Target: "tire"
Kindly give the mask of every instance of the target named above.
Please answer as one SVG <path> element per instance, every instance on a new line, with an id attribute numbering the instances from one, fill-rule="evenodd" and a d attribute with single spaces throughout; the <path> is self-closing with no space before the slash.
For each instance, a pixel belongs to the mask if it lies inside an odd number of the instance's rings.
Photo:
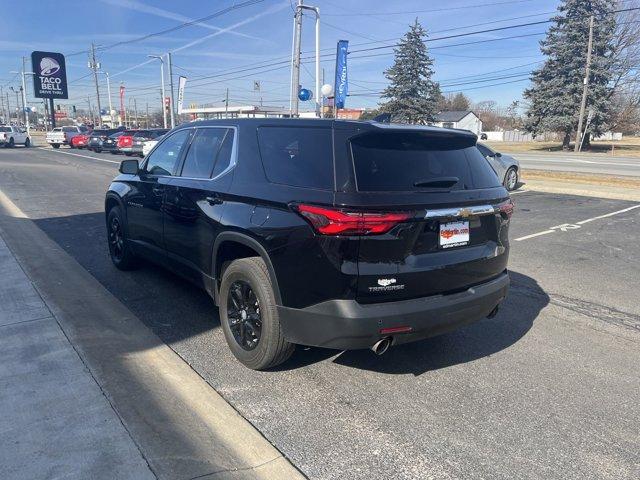
<path id="1" fill-rule="evenodd" d="M 96 153 L 100 153 L 103 151 L 99 148 L 95 148 L 92 150 Z"/>
<path id="2" fill-rule="evenodd" d="M 508 191 L 516 190 L 519 181 L 517 169 L 513 167 L 510 167 L 505 174 L 504 180 L 503 184 Z"/>
<path id="3" fill-rule="evenodd" d="M 24 147 L 27 148 L 29 148 L 31 144 L 31 143 L 29 138 L 27 138 L 24 143 Z"/>
<path id="4" fill-rule="evenodd" d="M 129 152 L 125 152 L 125 155 L 129 157 L 133 156 L 133 153 Z"/>
<path id="5" fill-rule="evenodd" d="M 114 206 L 109 212 L 107 216 L 107 238 L 110 257 L 114 265 L 121 270 L 131 270 L 137 266 L 138 260 L 131 247 L 128 243 L 126 237 L 126 229 L 121 210 L 119 206 Z"/>
<path id="6" fill-rule="evenodd" d="M 74 147 L 72 143 L 70 142 L 69 141 L 68 145 L 70 149 L 74 149 Z"/>
<path id="7" fill-rule="evenodd" d="M 284 339 L 278 315 L 273 288 L 265 262 L 259 257 L 250 257 L 232 261 L 223 273 L 219 297 L 221 325 L 228 345 L 234 356 L 247 367 L 254 370 L 264 370 L 280 364 L 287 360 L 296 347 Z M 248 302 L 238 302 L 239 298 L 246 298 Z M 234 304 L 243 308 L 234 308 Z M 256 325 L 259 329 L 256 336 Z"/>
<path id="8" fill-rule="evenodd" d="M 52 147 L 55 149 L 59 149 L 60 147 L 60 145 L 58 144 L 52 144 Z"/>
<path id="9" fill-rule="evenodd" d="M 15 147 L 15 143 L 14 138 L 10 138 L 8 145 L 8 148 L 13 148 Z"/>

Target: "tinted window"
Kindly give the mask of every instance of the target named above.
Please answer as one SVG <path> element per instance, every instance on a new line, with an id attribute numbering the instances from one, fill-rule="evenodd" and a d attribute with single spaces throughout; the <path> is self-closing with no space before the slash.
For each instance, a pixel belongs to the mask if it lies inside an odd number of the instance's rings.
<path id="1" fill-rule="evenodd" d="M 10 132 L 12 131 L 10 127 L 0 127 L 0 132 Z"/>
<path id="2" fill-rule="evenodd" d="M 484 156 L 493 156 L 494 154 L 489 148 L 481 144 L 477 144 L 477 147 Z"/>
<path id="3" fill-rule="evenodd" d="M 66 132 L 78 132 L 78 129 L 75 127 L 63 127 L 63 131 Z"/>
<path id="4" fill-rule="evenodd" d="M 92 132 L 92 136 L 104 136 L 109 134 L 111 132 L 108 130 L 93 130 Z"/>
<path id="5" fill-rule="evenodd" d="M 473 141 L 465 137 L 438 136 L 417 132 L 394 132 L 362 135 L 353 139 L 351 145 L 358 189 L 362 191 L 408 191 L 429 188 L 425 185 L 419 186 L 415 185 L 438 179 L 457 177 L 459 181 L 449 189 L 478 189 L 499 186 L 500 183 L 486 160 L 475 146 Z"/>
<path id="6" fill-rule="evenodd" d="M 232 156 L 233 145 L 234 135 L 234 130 L 227 130 L 221 147 L 218 153 L 216 161 L 213 170 L 212 177 L 215 177 L 224 171 L 231 164 Z"/>
<path id="7" fill-rule="evenodd" d="M 271 182 L 286 185 L 324 189 L 333 189 L 333 159 L 331 129 L 325 128 L 281 127 L 261 127 L 258 132 L 260 153 L 267 178 Z"/>
<path id="8" fill-rule="evenodd" d="M 161 143 L 157 147 L 148 158 L 145 169 L 148 173 L 156 175 L 172 175 L 177 161 L 179 159 L 181 151 L 190 134 L 190 130 L 181 130 L 170 136 Z"/>
<path id="9" fill-rule="evenodd" d="M 114 139 L 119 137 L 123 135 L 125 133 L 121 131 L 122 132 L 113 133 L 115 134 L 109 135 L 111 136 L 109 137 Z"/>
<path id="10" fill-rule="evenodd" d="M 186 156 L 181 175 L 185 177 L 200 178 L 210 178 L 219 151 L 224 139 L 226 133 L 226 129 L 218 128 L 207 128 L 203 129 L 197 129 Z"/>

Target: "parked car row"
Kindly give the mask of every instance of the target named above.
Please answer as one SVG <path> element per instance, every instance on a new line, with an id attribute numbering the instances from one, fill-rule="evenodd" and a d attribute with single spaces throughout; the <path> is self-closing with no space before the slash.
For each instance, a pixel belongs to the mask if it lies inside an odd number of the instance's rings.
<path id="1" fill-rule="evenodd" d="M 156 139 L 167 133 L 168 129 L 151 129 L 129 130 L 119 128 L 110 130 L 95 130 L 88 138 L 86 148 L 97 153 L 107 151 L 113 154 L 124 154 L 127 156 L 144 156 L 144 145 L 148 142 L 152 142 L 156 143 Z"/>
<path id="2" fill-rule="evenodd" d="M 91 131 L 86 127 L 67 126 L 56 128 L 47 134 L 46 140 L 52 147 L 56 149 L 65 144 L 71 148 L 86 149 L 99 153 L 108 151 L 113 154 L 124 154 L 128 156 L 143 156 L 157 143 L 157 139 L 166 133 L 169 129 L 128 129 L 121 127 L 110 129 L 96 129 Z M 146 143 L 151 143 L 147 147 L 145 152 Z"/>

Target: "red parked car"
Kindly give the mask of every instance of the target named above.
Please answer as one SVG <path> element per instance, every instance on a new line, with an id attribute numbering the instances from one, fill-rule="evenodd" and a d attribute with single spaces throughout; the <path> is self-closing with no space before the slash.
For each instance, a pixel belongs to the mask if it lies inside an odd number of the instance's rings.
<path id="1" fill-rule="evenodd" d="M 73 148 L 77 148 L 79 149 L 86 148 L 88 143 L 89 137 L 89 133 L 85 133 L 87 134 L 81 134 L 74 136 L 71 140 L 70 147 Z"/>

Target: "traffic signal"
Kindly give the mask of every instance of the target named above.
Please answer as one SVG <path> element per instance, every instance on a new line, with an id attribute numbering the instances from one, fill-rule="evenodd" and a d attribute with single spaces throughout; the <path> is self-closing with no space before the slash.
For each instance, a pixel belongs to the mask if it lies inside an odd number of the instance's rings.
<path id="1" fill-rule="evenodd" d="M 72 109 L 73 113 L 76 114 L 76 106 L 74 105 L 73 104 Z"/>

